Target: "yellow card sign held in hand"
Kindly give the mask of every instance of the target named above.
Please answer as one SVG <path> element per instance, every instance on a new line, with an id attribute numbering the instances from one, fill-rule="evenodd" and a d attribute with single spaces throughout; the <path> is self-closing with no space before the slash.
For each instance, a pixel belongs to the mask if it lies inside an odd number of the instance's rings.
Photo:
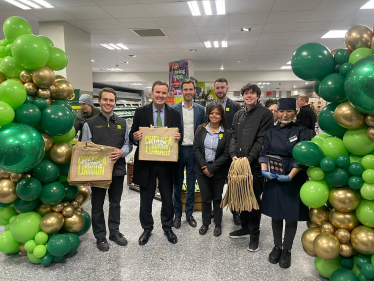
<path id="1" fill-rule="evenodd" d="M 156 127 L 151 128 L 147 127 L 140 127 L 139 130 L 143 132 L 142 138 L 139 144 L 139 160 L 152 161 L 159 161 L 178 162 L 178 141 L 174 138 L 175 134 L 179 132 L 178 128 Z"/>

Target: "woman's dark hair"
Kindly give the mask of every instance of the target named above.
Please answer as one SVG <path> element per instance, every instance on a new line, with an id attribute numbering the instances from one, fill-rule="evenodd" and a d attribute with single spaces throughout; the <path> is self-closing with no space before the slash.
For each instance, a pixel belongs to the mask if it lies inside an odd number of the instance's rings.
<path id="1" fill-rule="evenodd" d="M 209 119 L 209 115 L 211 114 L 213 110 L 217 109 L 219 112 L 221 117 L 220 126 L 223 126 L 221 127 L 226 128 L 226 126 L 225 113 L 222 105 L 220 104 L 213 104 L 209 109 L 207 115 L 208 119 L 205 123 L 201 125 L 199 129 L 196 133 L 196 135 L 204 128 L 205 128 L 208 123 L 210 122 Z"/>

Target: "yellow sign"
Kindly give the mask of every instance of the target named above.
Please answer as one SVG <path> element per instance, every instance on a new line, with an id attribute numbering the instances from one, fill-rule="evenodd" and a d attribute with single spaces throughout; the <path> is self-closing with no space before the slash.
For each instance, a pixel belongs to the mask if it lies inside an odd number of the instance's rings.
<path id="1" fill-rule="evenodd" d="M 227 107 L 226 106 L 226 111 L 229 111 L 231 109 Z"/>
<path id="2" fill-rule="evenodd" d="M 105 175 L 105 167 L 107 163 L 107 161 L 106 156 L 79 156 L 78 161 L 78 175 Z"/>
<path id="3" fill-rule="evenodd" d="M 117 125 L 117 129 L 121 129 L 121 125 Z"/>

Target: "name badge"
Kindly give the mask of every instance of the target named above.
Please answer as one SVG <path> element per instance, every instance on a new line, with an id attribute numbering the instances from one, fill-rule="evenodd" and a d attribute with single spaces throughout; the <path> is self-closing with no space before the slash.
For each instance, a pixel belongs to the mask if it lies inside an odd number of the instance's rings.
<path id="1" fill-rule="evenodd" d="M 219 139 L 222 139 L 223 138 L 223 134 L 219 134 Z"/>
<path id="2" fill-rule="evenodd" d="M 290 138 L 289 139 L 290 142 L 293 142 L 297 140 L 298 139 L 296 135 L 294 136 L 293 136 Z"/>
<path id="3" fill-rule="evenodd" d="M 226 108 L 226 111 L 229 111 L 230 109 L 231 108 Z"/>
<path id="4" fill-rule="evenodd" d="M 117 125 L 117 129 L 121 129 L 121 125 Z"/>

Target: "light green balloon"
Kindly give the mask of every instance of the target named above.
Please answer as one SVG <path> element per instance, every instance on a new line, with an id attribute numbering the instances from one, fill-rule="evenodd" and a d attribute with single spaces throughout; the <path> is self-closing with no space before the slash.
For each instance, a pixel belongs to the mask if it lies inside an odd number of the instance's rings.
<path id="1" fill-rule="evenodd" d="M 350 159 L 351 164 L 352 163 L 354 162 L 361 163 L 361 161 L 363 158 L 362 156 L 354 155 L 355 154 L 351 154 L 349 155 Z"/>
<path id="2" fill-rule="evenodd" d="M 300 197 L 303 203 L 307 206 L 311 208 L 318 208 L 324 205 L 328 199 L 329 193 L 329 189 L 327 184 L 326 181 L 322 180 L 322 181 L 311 180 L 304 183 L 304 184 L 301 188 L 300 193 Z"/>
<path id="3" fill-rule="evenodd" d="M 68 58 L 65 52 L 59 48 L 53 47 L 54 48 L 50 48 L 50 55 L 49 59 L 47 63 L 47 66 L 51 68 L 52 70 L 56 71 L 64 69 L 67 66 L 68 62 Z"/>
<path id="4" fill-rule="evenodd" d="M 374 170 L 372 169 L 368 169 L 364 171 L 362 175 L 363 180 L 368 184 L 370 184 L 374 183 Z"/>
<path id="5" fill-rule="evenodd" d="M 11 225 L 11 232 L 14 239 L 20 242 L 24 243 L 30 240 L 34 239 L 35 235 L 41 230 L 40 227 L 40 222 L 42 217 L 37 213 L 35 212 L 30 212 L 26 213 L 23 213 L 18 215 L 14 220 Z"/>
<path id="6" fill-rule="evenodd" d="M 374 155 L 367 155 L 363 157 L 362 156 L 361 163 L 361 164 L 364 168 L 365 169 L 374 169 Z"/>
<path id="7" fill-rule="evenodd" d="M 5 37 L 8 41 L 9 42 L 8 44 L 12 42 L 18 37 L 25 34 L 32 34 L 33 32 L 31 27 L 29 23 L 24 19 L 20 17 L 12 16 L 5 20 L 4 24 L 3 25 L 3 30 Z"/>
<path id="8" fill-rule="evenodd" d="M 320 146 L 325 156 L 325 157 L 329 157 L 334 159 L 339 155 L 343 154 L 347 155 L 349 154 L 347 150 L 344 145 L 343 141 L 341 139 L 333 137 L 328 137 L 330 138 L 326 138 L 324 142 Z"/>
<path id="9" fill-rule="evenodd" d="M 54 45 L 52 41 L 47 37 L 42 35 L 38 35 L 38 37 L 42 39 L 47 46 L 49 48 L 55 47 L 54 46 Z"/>
<path id="10" fill-rule="evenodd" d="M 26 90 L 20 82 L 13 80 L 7 80 L 0 84 L 0 101 L 2 101 L 8 104 L 15 110 L 19 107 L 25 102 L 26 98 L 27 95 Z"/>
<path id="11" fill-rule="evenodd" d="M 369 139 L 366 133 L 367 129 L 367 125 L 363 127 L 358 129 L 351 129 L 347 131 L 344 135 L 343 140 L 345 147 L 350 153 L 357 155 L 365 155 L 371 153 L 374 149 L 374 140 Z"/>
<path id="12" fill-rule="evenodd" d="M 34 240 L 30 240 L 26 242 L 24 246 L 25 250 L 29 252 L 33 252 L 34 250 L 37 245 L 35 241 Z"/>
<path id="13" fill-rule="evenodd" d="M 315 266 L 317 270 L 320 274 L 326 278 L 330 278 L 333 273 L 333 272 L 342 267 L 340 263 L 340 256 L 332 260 L 326 260 L 322 259 L 317 256 L 314 261 Z"/>
<path id="14" fill-rule="evenodd" d="M 11 218 L 16 215 L 15 210 L 14 212 L 13 206 L 7 206 L 9 207 L 5 207 L 1 210 L 0 211 L 0 217 L 5 220 L 9 221 L 10 219 Z"/>
<path id="15" fill-rule="evenodd" d="M 374 200 L 374 184 L 370 183 L 364 183 L 360 190 L 361 194 L 361 196 L 365 199 L 370 200 Z"/>
<path id="16" fill-rule="evenodd" d="M 33 253 L 35 257 L 40 259 L 41 258 L 46 254 L 47 250 L 45 246 L 43 245 L 39 245 L 37 246 L 36 246 L 33 252 Z"/>
<path id="17" fill-rule="evenodd" d="M 48 234 L 42 231 L 40 232 L 38 232 L 35 237 L 35 242 L 39 245 L 43 245 L 47 243 L 48 239 Z"/>
<path id="18" fill-rule="evenodd" d="M 38 258 L 31 252 L 27 252 L 27 256 L 30 262 L 36 264 L 40 264 L 40 258 Z"/>
<path id="19" fill-rule="evenodd" d="M 319 146 L 321 146 L 321 145 L 324 141 L 324 139 L 317 136 L 311 139 L 311 141 L 315 143 Z"/>
<path id="20" fill-rule="evenodd" d="M 26 69 L 21 66 L 14 58 L 10 56 L 7 56 L 3 58 L 0 63 L 0 71 L 9 79 L 14 78 L 18 78 L 19 80 L 20 74 L 20 73 Z"/>
<path id="21" fill-rule="evenodd" d="M 349 59 L 349 61 L 347 62 L 354 64 L 363 58 L 367 57 L 368 56 L 373 55 L 373 51 L 371 49 L 367 48 L 360 48 L 355 50 L 350 54 Z"/>
<path id="22" fill-rule="evenodd" d="M 358 219 L 362 224 L 368 227 L 374 227 L 374 201 L 373 201 L 362 199 L 360 203 L 360 204 L 355 211 Z"/>
<path id="23" fill-rule="evenodd" d="M 52 136 L 53 138 L 54 143 L 59 142 L 67 142 L 67 143 L 74 139 L 76 132 L 74 126 L 73 126 L 69 132 L 63 135 L 59 136 Z"/>
<path id="24" fill-rule="evenodd" d="M 310 167 L 311 169 L 309 173 L 311 178 L 318 181 L 323 180 L 325 176 L 325 172 L 319 167 Z"/>
<path id="25" fill-rule="evenodd" d="M 18 248 L 19 242 L 15 240 L 12 236 L 10 231 L 6 231 L 0 234 L 0 252 L 7 253 L 11 253 L 16 249 Z"/>

